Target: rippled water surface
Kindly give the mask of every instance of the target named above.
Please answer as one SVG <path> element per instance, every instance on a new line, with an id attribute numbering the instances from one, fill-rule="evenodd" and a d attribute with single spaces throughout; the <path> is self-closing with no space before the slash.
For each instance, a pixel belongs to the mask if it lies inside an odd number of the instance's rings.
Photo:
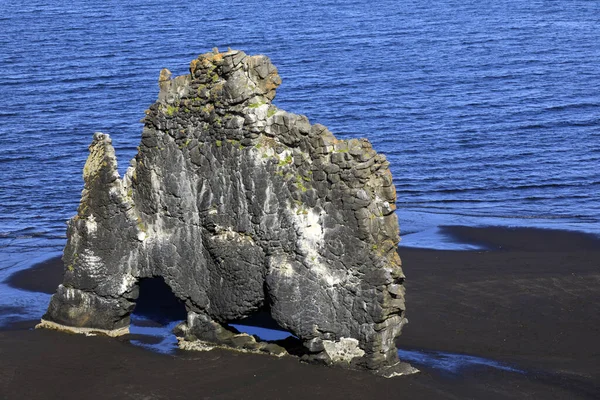
<path id="1" fill-rule="evenodd" d="M 122 172 L 133 156 L 141 134 L 143 111 L 156 99 L 158 71 L 165 66 L 176 74 L 186 74 L 190 59 L 216 46 L 269 55 L 284 79 L 274 102 L 283 109 L 307 115 L 311 121 L 325 124 L 340 138 L 366 137 L 389 158 L 398 193 L 398 213 L 406 245 L 441 246 L 430 234 L 438 224 L 474 224 L 527 225 L 600 232 L 600 63 L 600 2 L 584 0 L 554 1 L 423 0 L 359 2 L 228 1 L 222 2 L 39 1 L 33 0 L 18 5 L 0 0 L 0 62 L 2 89 L 0 103 L 0 268 L 14 268 L 26 256 L 60 251 L 65 242 L 65 220 L 75 213 L 82 186 L 81 172 L 93 131 L 103 131 L 112 135 Z"/>

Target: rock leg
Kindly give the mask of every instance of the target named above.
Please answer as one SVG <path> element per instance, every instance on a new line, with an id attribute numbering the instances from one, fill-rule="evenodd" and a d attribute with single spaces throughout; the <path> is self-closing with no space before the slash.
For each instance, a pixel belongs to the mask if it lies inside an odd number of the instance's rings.
<path id="1" fill-rule="evenodd" d="M 77 289 L 70 288 L 60 285 L 56 293 L 52 298 L 47 312 L 38 327 L 70 331 L 78 333 L 98 332 L 113 336 L 117 336 L 128 333 L 130 321 L 130 315 L 135 306 L 134 302 L 124 297 L 118 298 L 106 298 Z"/>
<path id="2" fill-rule="evenodd" d="M 231 327 L 225 326 L 211 319 L 209 316 L 191 311 L 188 314 L 188 320 L 180 324 L 174 329 L 179 341 L 180 348 L 194 350 L 210 350 L 213 346 L 230 348 L 243 351 L 257 352 L 266 353 L 278 356 L 282 356 L 287 354 L 286 350 L 282 347 L 274 343 L 258 341 L 256 337 L 240 332 Z"/>

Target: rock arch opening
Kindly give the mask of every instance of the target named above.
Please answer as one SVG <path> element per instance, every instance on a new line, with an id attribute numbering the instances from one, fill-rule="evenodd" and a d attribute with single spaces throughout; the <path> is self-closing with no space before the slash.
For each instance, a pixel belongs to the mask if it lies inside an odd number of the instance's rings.
<path id="1" fill-rule="evenodd" d="M 158 352 L 167 353 L 173 351 L 177 346 L 177 341 L 173 331 L 174 327 L 186 318 L 187 313 L 184 303 L 176 297 L 162 277 L 141 278 L 138 283 L 139 292 L 134 310 L 131 315 L 130 332 L 130 343 L 145 347 Z"/>
<path id="2" fill-rule="evenodd" d="M 290 332 L 278 324 L 272 317 L 268 305 L 245 317 L 245 318 L 228 322 L 227 326 L 241 333 L 244 333 L 256 337 L 259 342 L 270 343 L 278 346 L 284 349 L 289 354 L 300 356 L 305 354 L 306 350 L 299 339 Z"/>
<path id="3" fill-rule="evenodd" d="M 187 314 L 185 304 L 179 299 L 175 295 L 162 277 L 158 276 L 159 277 L 145 278 L 140 279 L 138 283 L 139 293 L 132 315 L 132 320 L 145 320 L 150 324 L 167 325 L 174 322 L 179 322 L 186 319 Z"/>

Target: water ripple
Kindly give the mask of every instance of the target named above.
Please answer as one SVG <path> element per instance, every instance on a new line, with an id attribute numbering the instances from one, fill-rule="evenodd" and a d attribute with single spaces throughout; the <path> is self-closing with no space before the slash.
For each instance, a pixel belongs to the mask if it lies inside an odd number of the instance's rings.
<path id="1" fill-rule="evenodd" d="M 82 186 L 81 171 L 93 131 L 103 131 L 112 135 L 122 173 L 135 153 L 142 127 L 138 121 L 156 97 L 158 71 L 166 66 L 176 74 L 186 74 L 191 59 L 215 46 L 241 48 L 250 53 L 267 53 L 278 67 L 283 80 L 274 103 L 285 109 L 307 115 L 311 121 L 325 124 L 340 138 L 366 137 L 388 157 L 398 190 L 399 219 L 405 230 L 415 232 L 438 222 L 441 213 L 462 221 L 465 214 L 476 214 L 503 226 L 519 219 L 533 225 L 532 215 L 554 220 L 554 227 L 600 232 L 600 202 L 598 198 L 600 139 L 600 3 L 580 0 L 566 2 L 474 1 L 427 2 L 411 0 L 401 3 L 385 0 L 366 10 L 360 1 L 299 3 L 289 0 L 268 4 L 268 24 L 264 4 L 251 0 L 243 2 L 203 2 L 203 13 L 192 3 L 113 1 L 97 3 L 82 0 L 46 2 L 31 0 L 0 16 L 0 66 L 3 72 L 3 95 L 0 99 L 0 231 L 7 250 L 63 247 L 64 221 L 75 212 Z M 32 226 L 34 234 L 19 234 L 20 226 Z M 418 215 L 425 220 L 414 221 L 411 216 Z"/>

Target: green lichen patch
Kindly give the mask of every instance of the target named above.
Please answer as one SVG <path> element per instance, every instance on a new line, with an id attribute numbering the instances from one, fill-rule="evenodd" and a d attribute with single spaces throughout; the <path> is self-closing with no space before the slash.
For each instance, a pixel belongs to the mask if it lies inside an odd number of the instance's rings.
<path id="1" fill-rule="evenodd" d="M 278 162 L 278 167 L 280 167 L 292 164 L 293 160 L 293 156 L 290 154 L 283 159 Z"/>
<path id="2" fill-rule="evenodd" d="M 295 183 L 294 183 L 297 188 L 303 192 L 306 192 L 308 189 L 304 186 L 302 177 L 301 176 L 297 176 L 296 179 Z"/>
<path id="3" fill-rule="evenodd" d="M 147 227 L 145 223 L 144 223 L 140 217 L 137 217 L 136 224 L 137 227 L 139 231 L 146 233 L 147 231 Z"/>
<path id="4" fill-rule="evenodd" d="M 251 103 L 247 106 L 250 107 L 248 108 L 255 109 L 265 104 L 267 104 L 263 101 L 258 101 L 260 102 Z"/>
<path id="5" fill-rule="evenodd" d="M 215 108 L 213 104 L 207 103 L 209 104 L 205 104 L 201 109 L 201 112 L 208 114 L 211 114 L 214 110 Z"/>
<path id="6" fill-rule="evenodd" d="M 301 207 L 297 209 L 296 214 L 299 215 L 306 215 L 308 214 L 308 210 L 306 208 L 302 207 Z"/>
<path id="7" fill-rule="evenodd" d="M 191 141 L 191 140 L 192 139 L 188 138 L 186 140 L 181 143 L 178 147 L 181 149 L 187 148 Z"/>
<path id="8" fill-rule="evenodd" d="M 179 107 L 168 105 L 165 112 L 168 116 L 172 116 L 174 115 L 179 111 Z"/>
<path id="9" fill-rule="evenodd" d="M 245 147 L 245 146 L 241 144 L 239 140 L 229 139 L 226 141 L 233 146 L 231 147 L 234 147 L 240 150 L 244 149 Z"/>

